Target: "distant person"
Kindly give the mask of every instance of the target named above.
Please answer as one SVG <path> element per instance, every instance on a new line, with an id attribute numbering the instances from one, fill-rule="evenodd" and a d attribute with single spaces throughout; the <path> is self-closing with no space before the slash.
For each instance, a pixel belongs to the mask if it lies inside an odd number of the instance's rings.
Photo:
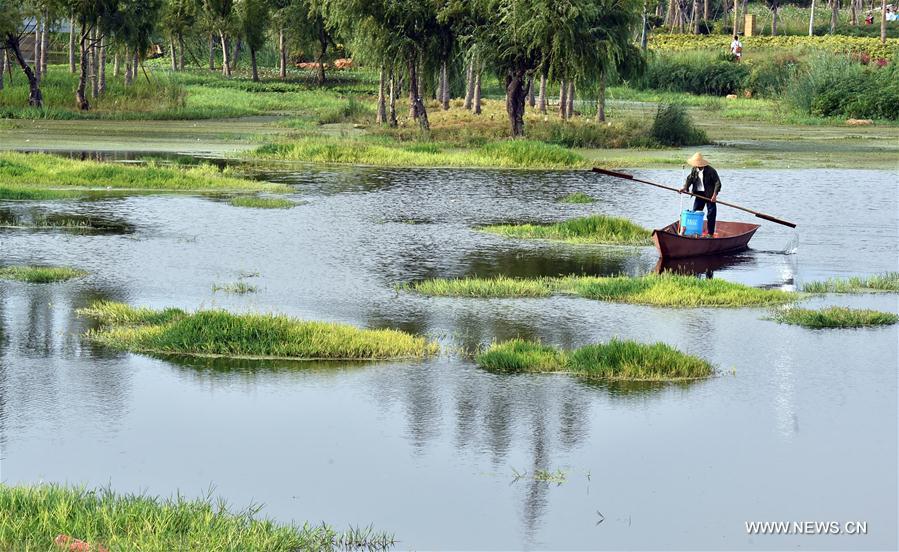
<path id="1" fill-rule="evenodd" d="M 873 25 L 874 19 L 874 18 L 873 14 L 869 13 L 866 17 L 865 20 L 865 24 L 868 25 Z"/>
<path id="2" fill-rule="evenodd" d="M 734 33 L 732 42 L 730 48 L 732 55 L 734 55 L 736 61 L 740 61 L 742 57 L 743 46 L 736 33 L 735 35 Z"/>
<path id="3" fill-rule="evenodd" d="M 692 210 L 701 212 L 703 208 L 707 208 L 707 230 L 709 235 L 714 237 L 716 222 L 716 198 L 721 188 L 721 184 L 718 174 L 703 157 L 701 153 L 697 152 L 687 160 L 687 164 L 693 167 L 680 193 L 689 191 L 701 197 L 695 197 Z"/>

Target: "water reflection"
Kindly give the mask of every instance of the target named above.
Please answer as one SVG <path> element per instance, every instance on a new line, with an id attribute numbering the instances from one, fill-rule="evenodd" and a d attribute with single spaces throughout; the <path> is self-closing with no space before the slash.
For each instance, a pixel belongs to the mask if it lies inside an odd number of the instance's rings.
<path id="1" fill-rule="evenodd" d="M 135 227 L 123 218 L 100 213 L 86 213 L 56 212 L 40 207 L 24 204 L 16 208 L 5 206 L 0 208 L 0 229 L 39 231 L 62 231 L 78 234 L 129 234 L 134 233 Z"/>

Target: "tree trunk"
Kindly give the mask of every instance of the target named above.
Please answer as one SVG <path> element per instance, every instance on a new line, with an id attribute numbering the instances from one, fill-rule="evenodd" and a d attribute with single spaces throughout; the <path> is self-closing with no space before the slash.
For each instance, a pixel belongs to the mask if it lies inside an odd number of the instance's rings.
<path id="1" fill-rule="evenodd" d="M 279 49 L 279 78 L 284 79 L 286 78 L 286 74 L 287 66 L 286 68 L 287 58 L 286 45 L 284 31 L 284 27 L 279 27 L 279 35 L 278 39 Z"/>
<path id="2" fill-rule="evenodd" d="M 132 67 L 132 57 L 130 51 L 130 49 L 126 44 L 124 53 L 125 63 L 124 86 L 130 86 L 133 80 L 136 68 Z"/>
<path id="3" fill-rule="evenodd" d="M 410 92 L 412 95 L 412 108 L 415 114 L 414 116 L 419 122 L 422 131 L 429 131 L 430 129 L 427 112 L 422 100 L 419 92 L 417 68 L 417 55 L 411 55 L 408 60 L 408 68 L 410 79 Z"/>
<path id="4" fill-rule="evenodd" d="M 231 69 L 229 57 L 228 39 L 224 32 L 220 31 L 219 35 L 222 49 L 222 74 L 227 78 L 231 78 Z"/>
<path id="5" fill-rule="evenodd" d="M 390 73 L 389 90 L 389 101 L 388 126 L 392 128 L 396 128 L 398 124 L 396 112 L 396 85 L 394 71 L 391 67 Z"/>
<path id="6" fill-rule="evenodd" d="M 132 53 L 132 82 L 136 82 L 139 79 L 138 70 L 140 66 L 141 59 L 139 50 L 136 47 Z"/>
<path id="7" fill-rule="evenodd" d="M 739 22 L 738 18 L 739 14 L 739 5 L 738 0 L 734 0 L 733 3 L 733 35 L 737 35 L 739 31 Z"/>
<path id="8" fill-rule="evenodd" d="M 703 18 L 704 22 L 708 22 L 710 16 L 709 11 L 709 0 L 703 0 Z"/>
<path id="9" fill-rule="evenodd" d="M 772 8 L 772 36 L 777 36 L 777 23 L 778 11 L 778 7 L 775 3 Z"/>
<path id="10" fill-rule="evenodd" d="M 214 36 L 211 32 L 209 35 L 209 67 L 210 71 L 215 71 L 215 40 Z"/>
<path id="11" fill-rule="evenodd" d="M 76 45 L 75 36 L 75 17 L 69 17 L 70 28 L 68 46 L 68 52 L 69 72 L 73 74 L 76 72 L 75 43 Z"/>
<path id="12" fill-rule="evenodd" d="M 91 88 L 91 97 L 95 99 L 99 96 L 99 53 L 98 40 L 99 30 L 95 27 L 92 34 L 90 50 Z"/>
<path id="13" fill-rule="evenodd" d="M 97 67 L 98 71 L 98 94 L 103 95 L 106 90 L 106 77 L 105 73 L 106 59 L 106 53 L 107 45 L 105 36 L 101 36 L 98 49 L 98 58 L 99 62 Z"/>
<path id="14" fill-rule="evenodd" d="M 118 50 L 118 46 L 114 53 L 113 66 L 113 74 L 114 78 L 118 77 L 120 70 L 120 58 Z"/>
<path id="15" fill-rule="evenodd" d="M 699 4 L 698 0 L 693 0 L 692 10 L 693 28 L 693 34 L 696 35 L 700 34 Z"/>
<path id="16" fill-rule="evenodd" d="M 33 68 L 34 76 L 39 84 L 42 78 L 40 61 L 41 53 L 41 46 L 42 42 L 41 35 L 41 19 L 39 15 L 35 15 L 34 39 L 33 50 Z"/>
<path id="17" fill-rule="evenodd" d="M 478 62 L 475 67 L 474 91 L 472 100 L 473 104 L 473 113 L 476 115 L 480 115 L 482 111 L 481 109 L 482 77 L 482 69 L 479 62 Z"/>
<path id="18" fill-rule="evenodd" d="M 178 69 L 176 51 L 174 35 L 169 35 L 170 56 L 171 70 L 176 73 Z"/>
<path id="19" fill-rule="evenodd" d="M 447 64 L 445 59 L 442 64 L 441 75 L 441 96 L 440 100 L 442 105 L 442 110 L 449 110 L 449 101 L 450 97 Z"/>
<path id="20" fill-rule="evenodd" d="M 318 75 L 317 79 L 319 87 L 324 86 L 326 79 L 324 60 L 326 54 L 328 42 L 328 38 L 325 32 L 322 24 L 319 28 L 319 38 L 320 52 L 317 60 L 318 66 Z"/>
<path id="21" fill-rule="evenodd" d="M 386 123 L 387 119 L 385 95 L 385 69 L 382 64 L 379 73 L 378 98 L 377 102 L 376 123 L 382 125 Z"/>
<path id="22" fill-rule="evenodd" d="M 536 102 L 535 83 L 536 75 L 530 77 L 528 83 L 527 102 L 530 107 L 535 108 Z"/>
<path id="23" fill-rule="evenodd" d="M 11 51 L 25 74 L 29 84 L 29 106 L 33 107 L 42 108 L 43 104 L 42 94 L 37 80 L 31 68 L 27 63 L 21 51 L 19 39 L 18 35 L 10 33 L 5 36 L 5 45 L 7 50 Z M 7 52 L 4 51 L 4 58 Z"/>
<path id="24" fill-rule="evenodd" d="M 857 26 L 858 24 L 856 6 L 856 0 L 849 0 L 850 16 L 850 24 L 853 26 Z"/>
<path id="25" fill-rule="evenodd" d="M 830 34 L 835 34 L 836 29 L 838 22 L 840 4 L 838 0 L 832 0 L 832 7 L 830 27 Z"/>
<path id="26" fill-rule="evenodd" d="M 44 8 L 42 16 L 43 24 L 41 35 L 41 55 L 40 60 L 41 74 L 46 76 L 48 63 L 49 39 L 51 21 L 48 8 Z"/>
<path id="27" fill-rule="evenodd" d="M 808 36 L 814 36 L 814 28 L 815 6 L 815 0 L 811 0 L 810 12 L 810 16 L 808 30 Z"/>
<path id="28" fill-rule="evenodd" d="M 179 32 L 177 34 L 177 41 L 179 49 L 178 58 L 178 71 L 184 71 L 185 65 L 185 58 L 184 53 L 185 49 L 183 33 Z"/>
<path id="29" fill-rule="evenodd" d="M 0 90 L 4 90 L 4 74 L 6 69 L 7 53 L 5 48 L 0 48 Z"/>
<path id="30" fill-rule="evenodd" d="M 568 84 L 567 102 L 566 111 L 566 115 L 568 119 L 571 119 L 574 115 L 575 84 L 573 79 Z"/>
<path id="31" fill-rule="evenodd" d="M 250 50 L 251 62 L 252 78 L 253 82 L 259 82 L 256 54 L 256 50 L 251 45 Z"/>
<path id="32" fill-rule="evenodd" d="M 505 80 L 506 88 L 506 108 L 510 123 L 512 137 L 519 137 L 524 135 L 524 122 L 523 118 L 525 110 L 526 92 L 524 87 L 525 75 L 524 71 L 515 71 L 508 73 Z"/>
<path id="33" fill-rule="evenodd" d="M 464 109 L 470 110 L 472 105 L 472 100 L 474 92 L 474 72 L 473 67 L 474 59 L 472 58 L 467 65 L 466 76 L 466 93 L 464 103 Z"/>
<path id="34" fill-rule="evenodd" d="M 229 60 L 231 64 L 231 70 L 233 71 L 237 69 L 238 62 L 242 48 L 242 37 L 238 36 L 237 41 L 236 39 L 233 54 Z"/>
<path id="35" fill-rule="evenodd" d="M 646 51 L 648 44 L 648 23 L 646 7 L 646 2 L 644 1 L 641 19 L 642 26 L 641 27 L 641 31 L 640 46 L 643 51 Z"/>
<path id="36" fill-rule="evenodd" d="M 562 80 L 560 84 L 559 115 L 562 120 L 567 120 L 567 84 L 565 80 Z"/>
<path id="37" fill-rule="evenodd" d="M 596 122 L 601 123 L 606 121 L 605 107 L 606 101 L 606 75 L 604 71 L 600 73 L 598 91 Z"/>
<path id="38" fill-rule="evenodd" d="M 884 45 L 886 42 L 886 0 L 882 0 L 881 7 L 881 41 Z"/>
<path id="39" fill-rule="evenodd" d="M 547 80 L 545 74 L 541 74 L 540 81 L 538 99 L 537 106 L 538 104 L 538 110 L 545 115 L 547 113 L 546 100 Z"/>
<path id="40" fill-rule="evenodd" d="M 86 96 L 86 89 L 88 77 L 89 61 L 89 44 L 90 30 L 84 23 L 81 27 L 80 38 L 80 69 L 79 82 L 76 91 L 76 104 L 79 109 L 85 111 L 90 109 L 90 105 Z"/>

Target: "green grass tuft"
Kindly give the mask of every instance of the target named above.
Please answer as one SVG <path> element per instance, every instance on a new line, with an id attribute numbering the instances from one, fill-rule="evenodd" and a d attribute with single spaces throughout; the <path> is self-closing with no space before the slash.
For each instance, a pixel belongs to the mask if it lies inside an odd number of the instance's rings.
<path id="1" fill-rule="evenodd" d="M 784 304 L 801 298 L 801 294 L 786 291 L 761 289 L 717 279 L 700 279 L 695 277 L 665 273 L 660 275 L 652 274 L 639 277 L 620 276 L 612 277 L 572 276 L 553 278 L 516 279 L 504 277 L 449 279 L 433 279 L 407 284 L 403 289 L 431 296 L 511 298 L 516 297 L 546 297 L 555 293 L 571 294 L 590 299 L 666 307 L 724 307 L 769 306 Z"/>
<path id="2" fill-rule="evenodd" d="M 697 357 L 685 354 L 663 343 L 646 344 L 614 339 L 607 343 L 593 344 L 568 352 L 528 340 L 514 339 L 506 342 L 492 345 L 489 349 L 476 357 L 477 364 L 486 369 L 503 373 L 564 372 L 588 378 L 618 380 L 665 380 L 709 377 L 714 370 L 711 364 Z"/>
<path id="3" fill-rule="evenodd" d="M 256 286 L 242 282 L 234 282 L 236 283 L 214 284 L 212 288 L 213 292 L 221 291 L 226 293 L 241 294 L 254 293 L 258 290 Z"/>
<path id="4" fill-rule="evenodd" d="M 251 507 L 238 513 L 231 513 L 224 502 L 209 498 L 192 500 L 181 497 L 163 499 L 142 495 L 118 494 L 110 490 L 96 490 L 47 484 L 14 487 L 0 484 L 0 550 L 60 550 L 64 547 L 53 545 L 60 534 L 89 543 L 92 552 L 100 545 L 109 550 L 137 550 L 158 552 L 180 550 L 265 550 L 269 551 L 332 550 L 354 542 L 370 549 L 388 549 L 395 542 L 391 535 L 364 530 L 352 529 L 345 533 L 339 533 L 327 525 L 285 525 L 257 516 L 260 507 Z"/>
<path id="5" fill-rule="evenodd" d="M 230 205 L 237 207 L 271 209 L 288 209 L 297 205 L 297 203 L 288 199 L 247 196 L 238 196 L 230 200 Z"/>
<path id="6" fill-rule="evenodd" d="M 823 281 L 806 283 L 803 287 L 803 291 L 810 293 L 862 293 L 882 291 L 891 292 L 899 292 L 899 272 L 888 272 L 883 274 L 864 277 L 833 278 Z"/>
<path id="7" fill-rule="evenodd" d="M 265 314 L 233 314 L 219 309 L 186 313 L 173 309 L 159 311 L 136 309 L 120 303 L 104 302 L 79 310 L 79 314 L 99 320 L 103 326 L 88 333 L 88 337 L 109 347 L 136 352 L 243 358 L 264 358 L 305 360 L 322 359 L 373 360 L 426 357 L 439 353 L 439 346 L 423 338 L 391 329 L 367 330 L 344 324 L 297 320 L 284 316 Z"/>
<path id="8" fill-rule="evenodd" d="M 594 203 L 595 199 L 591 196 L 582 192 L 574 192 L 560 199 L 559 198 L 559 203 L 576 204 L 585 204 Z"/>
<path id="9" fill-rule="evenodd" d="M 817 329 L 828 328 L 853 328 L 884 325 L 891 325 L 899 322 L 899 318 L 896 314 L 866 309 L 855 309 L 834 306 L 818 310 L 798 308 L 791 308 L 779 310 L 772 315 L 772 319 L 779 322 Z"/>
<path id="10" fill-rule="evenodd" d="M 635 245 L 646 245 L 650 243 L 651 231 L 634 224 L 626 219 L 601 215 L 592 215 L 547 225 L 520 224 L 516 225 L 495 225 L 483 227 L 483 231 L 501 235 L 512 238 L 553 240 L 569 243 L 588 244 Z"/>
<path id="11" fill-rule="evenodd" d="M 50 283 L 64 281 L 88 275 L 87 271 L 66 267 L 19 266 L 9 266 L 7 267 L 0 267 L 0 280 L 13 280 L 34 283 Z"/>

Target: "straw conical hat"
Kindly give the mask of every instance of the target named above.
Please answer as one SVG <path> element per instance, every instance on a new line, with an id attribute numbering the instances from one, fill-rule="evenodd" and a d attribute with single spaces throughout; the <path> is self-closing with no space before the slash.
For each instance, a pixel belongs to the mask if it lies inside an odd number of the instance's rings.
<path id="1" fill-rule="evenodd" d="M 696 152 L 694 155 L 687 160 L 687 164 L 693 167 L 704 167 L 709 165 L 708 161 L 704 159 L 704 158 L 700 152 Z"/>

